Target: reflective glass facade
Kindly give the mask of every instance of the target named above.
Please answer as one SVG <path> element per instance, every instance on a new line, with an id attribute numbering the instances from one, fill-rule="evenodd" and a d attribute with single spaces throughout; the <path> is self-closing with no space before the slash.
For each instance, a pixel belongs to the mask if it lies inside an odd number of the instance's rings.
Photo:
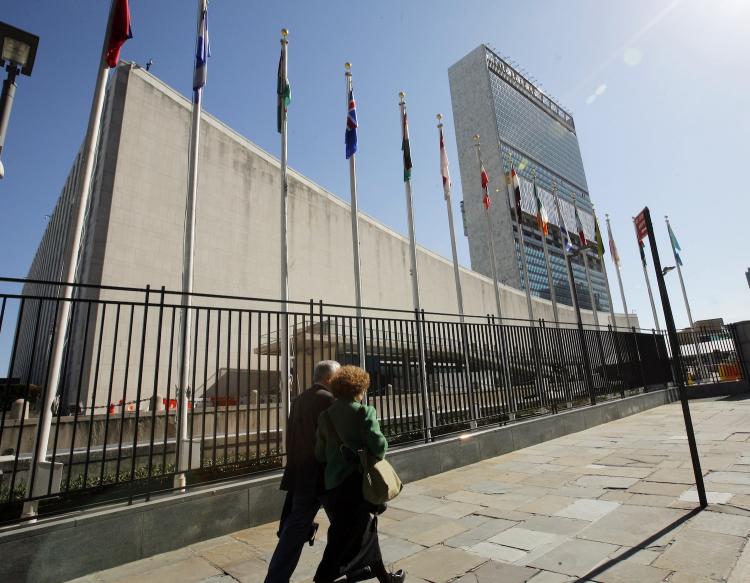
<path id="1" fill-rule="evenodd" d="M 500 70 L 498 58 L 488 48 L 487 53 L 488 72 L 504 172 L 509 172 L 512 164 L 520 178 L 531 182 L 535 180 L 539 189 L 557 193 L 560 200 L 576 204 L 581 215 L 593 215 L 581 154 L 572 118 L 556 106 L 521 77 L 516 77 L 504 61 Z M 550 286 L 542 244 L 542 233 L 533 217 L 524 213 L 523 226 L 526 256 L 531 294 L 551 300 Z M 558 302 L 573 305 L 563 251 L 560 227 L 550 225 L 547 241 L 553 284 Z M 589 253 L 589 268 L 594 299 L 600 311 L 610 310 L 609 296 L 601 265 L 595 253 Z M 582 257 L 576 257 L 573 261 L 574 277 L 581 308 L 591 309 L 592 302 Z M 514 223 L 515 248 L 519 271 L 524 273 L 517 227 Z M 568 212 L 565 225 L 572 236 L 577 229 L 574 220 Z M 525 280 L 521 275 L 521 288 L 525 289 Z"/>

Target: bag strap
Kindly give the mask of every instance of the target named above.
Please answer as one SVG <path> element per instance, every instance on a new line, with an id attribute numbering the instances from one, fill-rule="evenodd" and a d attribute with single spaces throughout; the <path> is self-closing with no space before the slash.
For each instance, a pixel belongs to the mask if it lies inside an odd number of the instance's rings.
<path id="1" fill-rule="evenodd" d="M 322 413 L 325 415 L 326 421 L 330 428 L 332 428 L 335 441 L 338 447 L 344 445 L 339 433 L 329 414 L 328 410 L 326 410 Z"/>
<path id="2" fill-rule="evenodd" d="M 370 472 L 370 465 L 367 446 L 366 435 L 366 425 L 367 413 L 366 406 L 360 402 L 360 407 L 356 414 L 360 419 L 360 433 L 362 442 L 362 446 L 357 452 L 362 470 L 363 477 L 371 487 L 372 485 L 372 478 Z"/>
<path id="3" fill-rule="evenodd" d="M 344 443 L 332 419 L 329 414 L 329 410 L 326 410 L 323 412 L 326 418 L 326 421 L 333 431 L 333 435 L 338 449 L 343 453 L 343 448 L 345 448 L 356 455 L 358 453 Z"/>
<path id="4" fill-rule="evenodd" d="M 357 413 L 361 420 L 360 427 L 360 432 L 362 443 L 362 448 L 366 450 L 367 448 L 366 431 L 367 413 L 366 406 L 360 402 L 360 408 Z"/>

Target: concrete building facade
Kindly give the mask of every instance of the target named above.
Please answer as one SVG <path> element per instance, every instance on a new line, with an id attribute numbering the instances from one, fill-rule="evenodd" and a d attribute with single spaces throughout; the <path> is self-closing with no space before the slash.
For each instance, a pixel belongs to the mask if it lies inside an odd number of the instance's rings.
<path id="1" fill-rule="evenodd" d="M 547 236 L 553 284 L 558 302 L 569 305 L 573 303 L 563 254 L 564 248 L 559 227 L 564 224 L 572 236 L 576 231 L 574 197 L 587 239 L 594 240 L 594 216 L 573 118 L 535 85 L 488 47 L 483 44 L 449 68 L 449 78 L 464 200 L 464 208 L 472 268 L 489 277 L 492 273 L 488 237 L 474 136 L 479 133 L 484 165 L 490 177 L 492 239 L 496 248 L 498 279 L 516 289 L 524 289 L 523 262 L 528 265 L 530 288 L 533 296 L 550 299 L 551 293 L 542 244 L 542 232 L 534 218 L 537 212 L 533 181 L 549 217 L 551 227 Z M 589 260 L 594 299 L 600 311 L 609 311 L 610 299 L 603 272 L 604 266 L 595 253 L 589 253 Z M 520 179 L 522 197 L 523 233 L 527 256 L 522 259 L 513 200 L 506 187 L 506 175 L 510 172 L 511 162 Z M 582 258 L 573 259 L 574 278 L 581 306 L 590 310 L 592 303 Z M 560 211 L 563 216 L 559 218 L 553 192 L 558 194 Z"/>
<path id="2" fill-rule="evenodd" d="M 110 78 L 78 279 L 86 284 L 137 287 L 151 286 L 150 305 L 158 308 L 160 287 L 179 292 L 181 280 L 191 101 L 135 65 L 121 64 Z M 195 292 L 275 299 L 279 298 L 279 161 L 210 115 L 204 115 L 201 127 L 195 257 Z M 139 370 L 155 370 L 161 384 L 171 377 L 172 391 L 177 377 L 165 358 L 156 365 L 157 321 L 179 330 L 179 296 L 168 296 L 163 314 L 151 307 L 145 324 L 143 310 L 128 313 L 128 306 L 109 306 L 105 314 L 100 304 L 91 313 L 79 308 L 79 331 L 71 335 L 72 354 L 70 370 L 82 376 L 80 400 L 102 406 L 117 400 L 105 388 L 95 389 L 97 370 L 113 371 L 115 395 L 127 401 L 141 392 Z M 291 300 L 354 304 L 350 205 L 291 169 L 289 173 L 289 280 Z M 408 239 L 365 215 L 360 216 L 361 256 L 364 304 L 376 308 L 411 309 Z M 70 245 L 69 218 L 77 204 L 78 164 L 74 165 L 27 276 L 34 279 L 58 280 Z M 452 262 L 420 246 L 418 258 L 423 308 L 429 312 L 456 313 Z M 275 360 L 255 358 L 259 346 L 245 343 L 236 348 L 216 347 L 221 363 L 205 382 L 199 373 L 195 385 L 205 390 L 223 374 L 250 375 L 253 370 L 274 371 Z M 32 347 L 30 324 L 22 327 L 28 342 L 21 343 L 15 369 L 19 378 L 34 368 L 33 382 L 43 384 L 42 373 L 53 323 L 52 308 L 47 304 Z M 467 314 L 482 316 L 496 312 L 492 281 L 478 272 L 460 269 Z M 501 286 L 502 311 L 506 318 L 526 318 L 526 298 L 513 282 Z M 244 302 L 207 298 L 198 303 L 229 308 L 278 310 L 278 303 Z M 101 300 L 144 301 L 130 291 L 83 290 L 80 297 Z M 253 338 L 260 336 L 259 323 L 243 314 L 233 320 Z M 553 320 L 550 301 L 535 297 L 535 317 Z M 148 349 L 126 343 L 127 327 L 147 335 Z M 200 318 L 198 333 L 213 334 L 218 323 Z M 560 310 L 561 321 L 575 322 L 574 310 L 565 306 Z M 58 291 L 28 284 L 26 290 L 55 295 Z M 166 337 L 161 338 L 163 352 L 175 354 Z M 147 379 L 143 383 L 149 392 L 157 379 Z M 584 322 L 592 323 L 592 312 L 584 312 Z M 98 351 L 85 347 L 102 340 Z M 490 163 L 493 168 L 500 162 L 497 156 Z M 629 324 L 624 314 L 618 324 Z"/>

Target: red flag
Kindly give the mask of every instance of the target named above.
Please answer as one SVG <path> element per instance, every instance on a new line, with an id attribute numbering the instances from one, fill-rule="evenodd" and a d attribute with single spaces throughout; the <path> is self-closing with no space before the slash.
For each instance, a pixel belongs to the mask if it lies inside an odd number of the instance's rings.
<path id="1" fill-rule="evenodd" d="M 482 188 L 484 192 L 483 199 L 483 203 L 486 210 L 489 210 L 491 203 L 491 199 L 488 193 L 488 189 L 489 179 L 488 175 L 482 164 L 481 169 L 481 182 Z"/>
<path id="2" fill-rule="evenodd" d="M 110 32 L 105 56 L 108 67 L 112 68 L 117 66 L 122 45 L 129 39 L 132 38 L 132 34 L 130 14 L 128 0 L 117 0 L 114 8 Z"/>

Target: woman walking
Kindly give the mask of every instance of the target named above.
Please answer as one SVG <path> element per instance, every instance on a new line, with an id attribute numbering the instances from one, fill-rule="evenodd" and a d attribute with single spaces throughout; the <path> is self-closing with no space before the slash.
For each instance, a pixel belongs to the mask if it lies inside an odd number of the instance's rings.
<path id="1" fill-rule="evenodd" d="M 319 417 L 315 453 L 317 459 L 325 465 L 325 485 L 329 499 L 330 521 L 327 544 L 320 564 L 314 578 L 315 583 L 331 583 L 343 574 L 347 574 L 347 581 L 359 581 L 376 576 L 379 583 L 402 583 L 405 579 L 405 572 L 388 573 L 384 565 L 377 536 L 377 513 L 384 509 L 375 508 L 363 498 L 362 479 L 357 451 L 363 449 L 376 458 L 383 460 L 388 444 L 380 429 L 375 409 L 361 403 L 370 383 L 369 374 L 359 367 L 348 365 L 341 368 L 331 382 L 330 388 L 336 401 Z"/>

